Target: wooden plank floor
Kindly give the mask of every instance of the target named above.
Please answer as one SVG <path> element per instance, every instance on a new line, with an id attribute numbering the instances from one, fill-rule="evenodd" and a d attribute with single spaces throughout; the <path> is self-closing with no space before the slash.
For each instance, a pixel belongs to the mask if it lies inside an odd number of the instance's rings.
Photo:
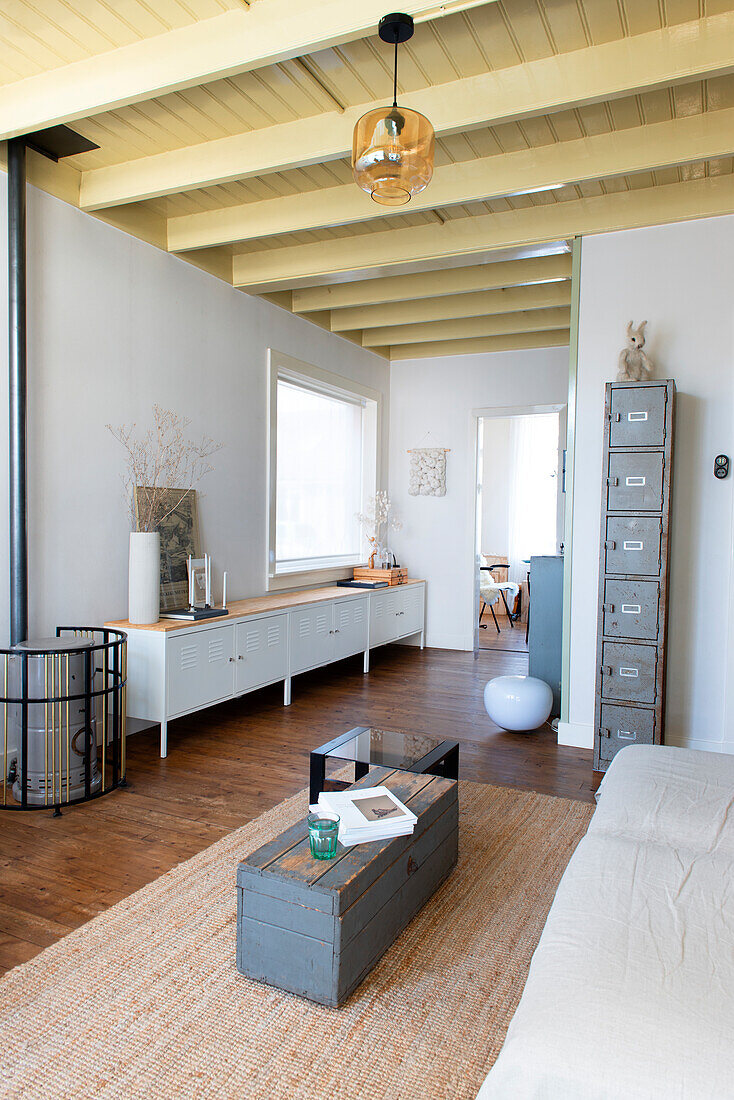
<path id="1" fill-rule="evenodd" d="M 169 725 L 169 757 L 159 760 L 157 729 L 128 738 L 128 787 L 84 806 L 70 808 L 55 820 L 47 810 L 22 813 L 0 810 L 0 972 L 18 964 L 159 875 L 307 785 L 308 749 L 360 724 L 406 729 L 461 741 L 461 778 L 592 801 L 594 787 L 591 751 L 557 747 L 555 734 L 548 728 L 532 734 L 507 734 L 490 723 L 482 706 L 482 686 L 491 676 L 528 670 L 526 654 L 484 651 L 475 662 L 471 654 L 391 645 L 373 653 L 370 676 L 361 673 L 361 656 L 295 679 L 291 708 L 282 707 L 282 689 L 275 686 Z"/>

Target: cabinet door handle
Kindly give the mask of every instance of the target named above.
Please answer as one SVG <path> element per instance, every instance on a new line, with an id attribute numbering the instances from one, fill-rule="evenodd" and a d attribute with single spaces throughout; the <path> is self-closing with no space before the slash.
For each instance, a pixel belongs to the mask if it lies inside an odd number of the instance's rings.
<path id="1" fill-rule="evenodd" d="M 237 660 L 239 661 L 243 661 L 245 660 L 245 656 L 243 655 L 238 655 Z"/>
<path id="2" fill-rule="evenodd" d="M 232 655 L 231 657 L 230 655 L 229 660 L 230 663 L 234 663 L 235 661 L 235 659 Z"/>

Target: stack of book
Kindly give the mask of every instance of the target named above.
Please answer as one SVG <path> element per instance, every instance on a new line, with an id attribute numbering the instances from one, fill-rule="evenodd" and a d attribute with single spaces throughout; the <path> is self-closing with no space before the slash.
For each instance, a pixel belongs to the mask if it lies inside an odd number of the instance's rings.
<path id="1" fill-rule="evenodd" d="M 389 789 L 383 786 L 336 792 L 322 792 L 319 796 L 318 806 L 312 809 L 338 814 L 340 819 L 338 839 L 342 845 L 347 846 L 373 841 L 383 841 L 399 836 L 412 834 L 417 818 L 408 808 L 401 803 Z"/>

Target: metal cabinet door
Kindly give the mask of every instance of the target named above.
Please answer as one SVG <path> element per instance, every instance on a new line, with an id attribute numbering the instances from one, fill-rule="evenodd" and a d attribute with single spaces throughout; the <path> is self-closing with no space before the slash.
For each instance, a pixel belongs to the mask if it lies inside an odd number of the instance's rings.
<path id="1" fill-rule="evenodd" d="M 234 626 L 228 625 L 223 627 L 197 630 L 184 633 L 176 633 L 168 643 L 167 658 L 168 698 L 168 714 L 172 717 L 184 712 L 194 710 L 231 696 L 234 688 Z"/>
<path id="2" fill-rule="evenodd" d="M 661 511 L 662 507 L 664 456 L 662 452 L 610 452 L 609 459 L 607 486 L 607 508 L 611 511 L 632 511 L 636 512 Z"/>
<path id="3" fill-rule="evenodd" d="M 609 578 L 605 583 L 605 589 L 603 609 L 603 632 L 604 636 L 631 638 L 638 640 L 655 642 L 658 638 L 659 626 L 659 609 L 660 587 L 658 581 L 615 580 Z"/>
<path id="4" fill-rule="evenodd" d="M 366 595 L 356 599 L 335 601 L 334 608 L 334 659 L 337 660 L 366 650 L 368 643 L 368 628 L 369 596 Z"/>
<path id="5" fill-rule="evenodd" d="M 327 664 L 333 660 L 334 645 L 333 622 L 333 606 L 328 603 L 318 603 L 290 612 L 290 667 L 293 674 Z"/>
<path id="6" fill-rule="evenodd" d="M 631 744 L 655 744 L 656 715 L 653 710 L 604 704 L 601 708 L 601 725 L 599 731 L 599 756 L 602 761 L 609 762 L 619 750 Z"/>
<path id="7" fill-rule="evenodd" d="M 288 654 L 288 614 L 283 614 L 261 619 L 241 621 L 236 627 L 236 658 L 235 689 L 237 693 L 247 691 L 259 686 L 283 679 L 287 676 Z"/>
<path id="8" fill-rule="evenodd" d="M 369 643 L 371 647 L 395 640 L 398 635 L 398 626 L 399 618 L 397 614 L 399 608 L 398 603 L 402 598 L 400 594 L 400 587 L 376 590 L 370 594 Z"/>
<path id="9" fill-rule="evenodd" d="M 605 573 L 634 576 L 659 576 L 660 570 L 662 527 L 660 519 L 652 517 L 621 517 L 609 516 L 607 520 L 605 550 Z"/>
<path id="10" fill-rule="evenodd" d="M 601 685 L 603 698 L 607 699 L 645 703 L 656 703 L 656 683 L 657 648 L 649 645 L 609 642 L 604 642 L 602 649 Z"/>
<path id="11" fill-rule="evenodd" d="M 665 438 L 666 392 L 665 386 L 620 386 L 612 389 L 611 402 L 610 447 L 630 446 L 662 446 Z"/>
<path id="12" fill-rule="evenodd" d="M 424 626 L 424 608 L 425 592 L 423 584 L 417 585 L 401 586 L 400 597 L 397 607 L 397 622 L 398 637 L 405 637 L 422 631 Z"/>

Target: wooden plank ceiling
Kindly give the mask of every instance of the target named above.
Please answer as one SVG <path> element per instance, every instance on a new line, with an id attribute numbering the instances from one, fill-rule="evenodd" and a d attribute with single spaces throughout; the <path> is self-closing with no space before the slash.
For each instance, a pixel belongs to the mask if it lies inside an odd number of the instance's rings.
<path id="1" fill-rule="evenodd" d="M 88 211 L 317 324 L 391 359 L 567 344 L 571 295 L 569 242 L 574 236 L 734 211 L 734 0 L 404 0 L 401 8 L 416 16 L 416 36 L 400 53 L 400 102 L 425 112 L 437 129 L 436 171 L 429 187 L 400 211 L 375 205 L 352 182 L 349 155 L 354 121 L 369 108 L 390 102 L 392 56 L 375 31 L 383 0 L 128 0 L 13 0 L 0 11 L 0 140 L 64 121 L 100 147 L 56 166 L 29 153 L 30 180 Z"/>

